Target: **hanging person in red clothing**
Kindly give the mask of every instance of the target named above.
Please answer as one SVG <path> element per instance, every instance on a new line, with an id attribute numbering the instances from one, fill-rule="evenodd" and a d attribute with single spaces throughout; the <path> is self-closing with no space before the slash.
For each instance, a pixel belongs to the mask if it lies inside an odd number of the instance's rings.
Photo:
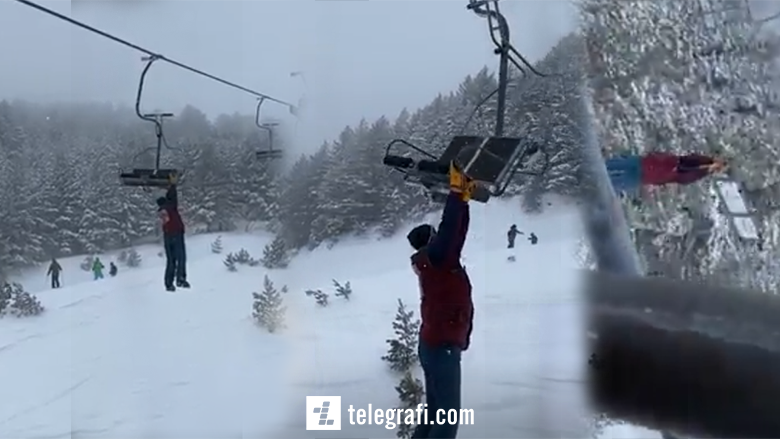
<path id="1" fill-rule="evenodd" d="M 637 193 L 641 186 L 659 186 L 669 184 L 676 184 L 687 185 L 698 181 L 708 176 L 725 171 L 727 167 L 726 161 L 714 157 L 696 154 L 678 155 L 670 153 L 654 152 L 641 156 L 625 156 L 613 157 L 606 160 L 606 164 L 610 179 L 616 192 Z"/>
<path id="2" fill-rule="evenodd" d="M 175 291 L 177 287 L 189 289 L 190 285 L 186 278 L 186 254 L 184 236 L 185 228 L 178 207 L 177 178 L 172 175 L 166 196 L 157 199 L 158 211 L 162 227 L 164 247 L 166 258 L 166 267 L 164 277 L 164 283 L 167 291 Z"/>
<path id="3" fill-rule="evenodd" d="M 455 439 L 459 425 L 436 424 L 436 416 L 442 412 L 446 413 L 450 410 L 461 411 L 461 353 L 469 348 L 474 313 L 469 276 L 460 261 L 469 225 L 470 218 L 468 202 L 476 184 L 451 163 L 449 172 L 450 190 L 446 200 L 438 233 L 431 224 L 418 225 L 406 237 L 415 251 L 411 259 L 413 269 L 418 277 L 421 296 L 421 323 L 419 339 L 419 357 L 423 370 L 426 396 L 425 419 L 415 430 L 411 437 L 415 439 L 432 438 Z"/>

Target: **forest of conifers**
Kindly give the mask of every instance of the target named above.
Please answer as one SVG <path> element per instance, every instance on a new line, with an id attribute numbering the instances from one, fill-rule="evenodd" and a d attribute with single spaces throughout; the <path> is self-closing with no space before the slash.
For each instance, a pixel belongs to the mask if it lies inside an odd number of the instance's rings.
<path id="1" fill-rule="evenodd" d="M 255 151 L 267 147 L 267 134 L 255 127 L 253 115 L 222 115 L 211 121 L 198 108 L 186 107 L 165 124 L 165 137 L 173 150 L 164 150 L 165 163 L 186 171 L 180 189 L 183 213 L 190 233 L 224 231 L 250 227 L 265 228 L 283 237 L 289 249 L 312 247 L 347 234 L 376 231 L 388 237 L 407 219 L 430 211 L 434 206 L 420 189 L 406 185 L 400 177 L 381 164 L 385 144 L 399 136 L 436 152 L 444 148 L 452 136 L 463 133 L 489 135 L 495 123 L 494 101 L 489 102 L 465 125 L 476 104 L 497 87 L 495 77 L 486 69 L 464 79 L 458 90 L 437 96 L 429 105 L 412 112 L 404 110 L 393 119 L 384 117 L 344 128 L 338 138 L 323 144 L 311 155 L 287 158 L 287 167 L 255 159 Z M 98 103 L 70 103 L 51 105 L 1 101 L 0 106 L 0 254 L 0 266 L 9 271 L 54 257 L 100 252 L 154 239 L 159 234 L 154 201 L 161 193 L 120 186 L 118 171 L 136 164 L 151 166 L 153 153 L 133 158 L 156 142 L 152 126 L 137 119 L 131 108 Z M 509 102 L 507 131 L 511 133 L 514 106 Z"/>

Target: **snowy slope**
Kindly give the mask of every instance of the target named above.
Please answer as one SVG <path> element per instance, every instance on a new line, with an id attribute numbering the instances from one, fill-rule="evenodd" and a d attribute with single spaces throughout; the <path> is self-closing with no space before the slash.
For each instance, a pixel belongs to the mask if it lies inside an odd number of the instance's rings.
<path id="1" fill-rule="evenodd" d="M 343 404 L 389 408 L 396 405 L 395 378 L 380 359 L 385 352 L 398 297 L 416 310 L 418 297 L 417 282 L 409 267 L 410 251 L 402 235 L 391 240 L 350 239 L 329 250 L 321 249 L 298 256 L 288 269 L 268 273 L 277 286 L 287 284 L 288 331 L 270 336 L 251 324 L 251 292 L 260 290 L 265 269 L 242 267 L 230 274 L 221 263 L 225 253 L 244 247 L 257 257 L 268 238 L 245 235 L 225 235 L 223 255 L 212 255 L 209 248 L 214 236 L 191 237 L 187 243 L 192 290 L 166 294 L 162 289 L 163 262 L 153 246 L 142 248 L 143 265 L 136 269 L 123 269 L 117 278 L 94 282 L 78 268 L 81 257 L 63 261 L 65 288 L 48 291 L 43 269 L 33 270 L 21 278 L 28 290 L 37 294 L 49 311 L 40 318 L 0 321 L 0 438 L 115 437 L 315 437 L 304 431 L 304 395 L 341 395 Z M 476 425 L 462 427 L 460 437 L 583 437 L 586 420 L 584 387 L 578 366 L 584 364 L 574 258 L 577 233 L 572 215 L 562 213 L 530 218 L 519 217 L 513 204 L 493 202 L 488 206 L 473 206 L 472 225 L 464 260 L 473 280 L 476 312 L 472 347 L 463 357 L 463 407 L 476 409 Z M 352 283 L 354 294 L 350 302 L 332 296 L 329 308 L 319 308 L 302 291 L 318 288 L 331 292 L 331 279 Z M 506 262 L 505 231 L 511 223 L 540 237 L 536 247 L 519 237 L 515 263 Z M 345 418 L 343 432 L 317 432 L 316 437 L 395 437 L 382 426 L 350 426 Z M 635 437 L 657 438 L 657 433 L 647 432 Z M 623 429 L 614 436 L 628 437 Z"/>

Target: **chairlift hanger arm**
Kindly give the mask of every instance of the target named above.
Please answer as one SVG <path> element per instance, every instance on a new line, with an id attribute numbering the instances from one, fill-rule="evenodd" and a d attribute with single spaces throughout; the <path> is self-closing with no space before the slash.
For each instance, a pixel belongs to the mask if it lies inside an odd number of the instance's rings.
<path id="1" fill-rule="evenodd" d="M 259 97 L 287 106 L 291 109 L 295 108 L 295 105 L 280 99 L 275 98 L 224 79 L 188 65 L 166 57 L 157 53 L 84 23 L 28 0 L 14 0 L 19 3 L 59 19 L 120 44 L 145 54 L 150 57 L 154 57 L 167 62 L 175 66 L 244 92 Z"/>
<path id="2" fill-rule="evenodd" d="M 500 11 L 498 4 L 498 0 L 470 0 L 466 8 L 473 11 L 479 16 L 487 19 L 491 39 L 496 47 L 495 53 L 502 56 L 506 56 L 509 61 L 519 70 L 524 73 L 527 70 L 540 77 L 547 77 L 548 75 L 540 72 L 521 54 L 517 51 L 511 43 L 511 37 L 509 25 L 505 17 Z M 493 8 L 489 7 L 492 2 Z M 494 26 L 494 19 L 497 23 Z M 498 36 L 495 34 L 498 30 Z"/>

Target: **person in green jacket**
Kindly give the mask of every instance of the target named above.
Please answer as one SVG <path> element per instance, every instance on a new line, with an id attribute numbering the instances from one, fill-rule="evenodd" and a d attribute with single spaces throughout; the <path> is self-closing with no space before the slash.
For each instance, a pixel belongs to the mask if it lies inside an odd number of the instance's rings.
<path id="1" fill-rule="evenodd" d="M 102 270 L 103 270 L 104 266 L 100 260 L 97 256 L 94 261 L 92 266 L 92 270 L 94 275 L 94 280 L 103 279 L 104 277 Z"/>

